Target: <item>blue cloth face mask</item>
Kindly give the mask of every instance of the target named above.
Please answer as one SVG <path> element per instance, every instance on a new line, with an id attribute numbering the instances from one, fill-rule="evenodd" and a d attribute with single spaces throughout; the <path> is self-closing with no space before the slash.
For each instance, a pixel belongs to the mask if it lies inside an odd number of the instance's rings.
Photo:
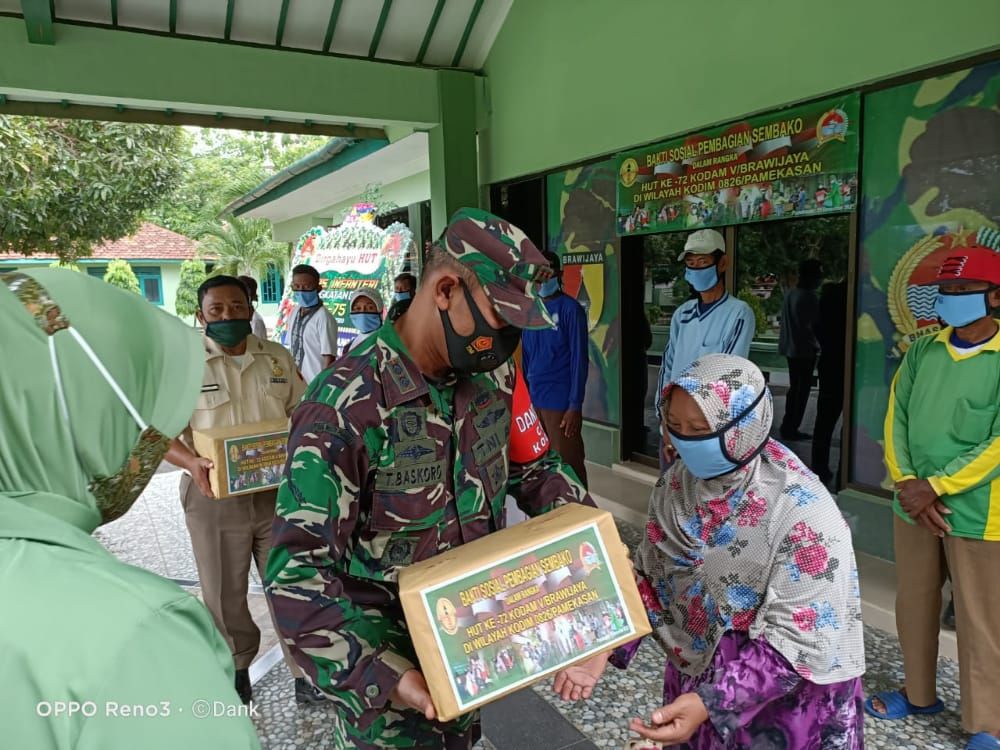
<path id="1" fill-rule="evenodd" d="M 938 293 L 934 307 L 936 313 L 946 324 L 955 328 L 961 328 L 989 315 L 990 313 L 988 301 L 989 291 L 968 292 L 947 294 Z"/>
<path id="2" fill-rule="evenodd" d="M 294 291 L 296 303 L 303 307 L 309 308 L 314 307 L 320 304 L 319 292 L 316 290 L 311 290 L 307 291 Z"/>
<path id="3" fill-rule="evenodd" d="M 412 299 L 412 292 L 394 292 L 393 298 L 395 302 L 400 302 Z"/>
<path id="4" fill-rule="evenodd" d="M 686 467 L 694 476 L 703 479 L 713 479 L 733 472 L 752 461 L 766 445 L 766 439 L 743 460 L 738 460 L 730 455 L 725 445 L 725 433 L 744 419 L 755 410 L 767 390 L 760 393 L 756 398 L 743 412 L 714 432 L 694 437 L 681 435 L 668 427 L 672 443 Z"/>
<path id="5" fill-rule="evenodd" d="M 353 326 L 363 334 L 369 333 L 378 329 L 381 325 L 382 321 L 381 317 L 378 313 L 370 312 L 354 312 L 350 315 Z"/>
<path id="6" fill-rule="evenodd" d="M 541 297 L 549 297 L 555 294 L 559 289 L 559 282 L 558 278 L 554 277 L 539 285 L 538 292 Z"/>
<path id="7" fill-rule="evenodd" d="M 718 284 L 719 278 L 716 265 L 703 268 L 686 268 L 684 275 L 685 280 L 698 292 L 704 292 L 709 290 Z"/>

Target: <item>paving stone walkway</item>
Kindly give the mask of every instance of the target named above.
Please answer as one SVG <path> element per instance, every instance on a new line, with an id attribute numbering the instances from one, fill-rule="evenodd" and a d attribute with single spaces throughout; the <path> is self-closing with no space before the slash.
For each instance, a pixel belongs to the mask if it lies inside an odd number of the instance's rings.
<path id="1" fill-rule="evenodd" d="M 481 747 L 491 750 L 546 750 L 625 747 L 628 717 L 646 716 L 661 703 L 663 652 L 648 638 L 627 672 L 609 668 L 589 703 L 565 704 L 554 695 L 548 682 L 536 686 L 533 691 L 553 709 L 549 718 L 533 718 L 538 724 L 538 744 L 492 745 L 489 734 Z M 183 582 L 196 582 L 197 575 L 177 493 L 178 472 L 159 473 L 130 513 L 95 533 L 98 539 L 121 559 Z M 253 689 L 260 716 L 255 722 L 264 750 L 333 750 L 329 741 L 331 724 L 337 720 L 331 706 L 297 707 L 294 701 L 291 678 L 285 666 L 279 661 Z M 966 739 L 960 727 L 957 664 L 942 658 L 939 665 L 939 692 L 948 709 L 937 717 L 913 718 L 897 722 L 866 721 L 866 746 L 883 750 L 962 750 Z M 866 693 L 898 686 L 903 676 L 898 641 L 887 633 L 868 627 L 865 632 L 868 669 L 865 679 Z M 490 714 L 491 723 L 525 722 L 523 701 L 500 706 Z M 561 720 L 578 739 L 555 745 L 543 738 L 547 731 L 570 735 L 558 725 Z M 620 534 L 631 548 L 638 542 L 639 529 L 619 522 Z"/>

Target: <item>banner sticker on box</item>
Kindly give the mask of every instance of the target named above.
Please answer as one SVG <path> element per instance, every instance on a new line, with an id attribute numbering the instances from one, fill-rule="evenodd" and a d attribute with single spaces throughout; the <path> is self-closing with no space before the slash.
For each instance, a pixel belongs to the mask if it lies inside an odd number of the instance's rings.
<path id="1" fill-rule="evenodd" d="M 288 437 L 286 431 L 268 434 L 227 439 L 225 443 L 228 494 L 244 493 L 260 489 L 268 489 L 276 486 L 280 483 L 285 464 Z"/>
<path id="2" fill-rule="evenodd" d="M 515 555 L 422 592 L 422 599 L 450 678 L 449 683 L 458 706 L 465 711 L 560 668 L 564 664 L 599 652 L 611 644 L 638 633 L 609 564 L 607 551 L 594 523 L 576 530 L 530 552 Z"/>

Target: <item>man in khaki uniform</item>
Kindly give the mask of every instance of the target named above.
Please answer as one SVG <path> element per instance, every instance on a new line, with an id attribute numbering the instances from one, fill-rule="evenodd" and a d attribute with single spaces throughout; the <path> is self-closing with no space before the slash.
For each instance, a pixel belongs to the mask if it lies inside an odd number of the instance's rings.
<path id="1" fill-rule="evenodd" d="M 180 484 L 180 495 L 198 569 L 203 599 L 233 654 L 236 671 L 236 688 L 244 702 L 249 702 L 252 694 L 248 670 L 259 649 L 260 633 L 251 616 L 247 602 L 249 566 L 252 558 L 262 576 L 271 544 L 271 527 L 275 513 L 276 489 L 244 495 L 215 499 L 207 476 L 213 462 L 196 454 L 191 447 L 190 431 L 288 418 L 306 389 L 288 351 L 276 343 L 262 340 L 251 334 L 252 306 L 245 286 L 236 278 L 221 275 L 207 280 L 200 288 L 198 319 L 205 328 L 204 346 L 206 359 L 201 395 L 184 437 L 174 441 L 167 459 L 187 471 Z M 302 677 L 302 672 L 286 654 L 286 660 L 296 680 L 296 698 L 300 704 L 324 700 Z"/>

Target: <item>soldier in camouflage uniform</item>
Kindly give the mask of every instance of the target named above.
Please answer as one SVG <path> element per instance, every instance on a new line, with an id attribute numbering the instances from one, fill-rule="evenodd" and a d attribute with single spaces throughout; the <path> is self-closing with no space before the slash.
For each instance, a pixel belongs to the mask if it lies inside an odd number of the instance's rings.
<path id="1" fill-rule="evenodd" d="M 342 720 L 333 746 L 364 748 L 469 748 L 479 737 L 478 714 L 470 713 L 446 724 L 434 721 L 434 709 L 417 662 L 398 598 L 397 570 L 486 535 L 504 526 L 504 500 L 509 491 L 529 515 L 536 516 L 568 502 L 594 503 L 552 451 L 529 464 L 510 463 L 508 452 L 514 372 L 508 361 L 524 328 L 545 328 L 552 324 L 536 290 L 553 272 L 523 231 L 482 210 L 459 210 L 431 252 L 422 284 L 407 314 L 364 341 L 311 386 L 293 416 L 286 475 L 279 492 L 267 586 L 280 630 L 310 680 L 336 704 Z"/>

